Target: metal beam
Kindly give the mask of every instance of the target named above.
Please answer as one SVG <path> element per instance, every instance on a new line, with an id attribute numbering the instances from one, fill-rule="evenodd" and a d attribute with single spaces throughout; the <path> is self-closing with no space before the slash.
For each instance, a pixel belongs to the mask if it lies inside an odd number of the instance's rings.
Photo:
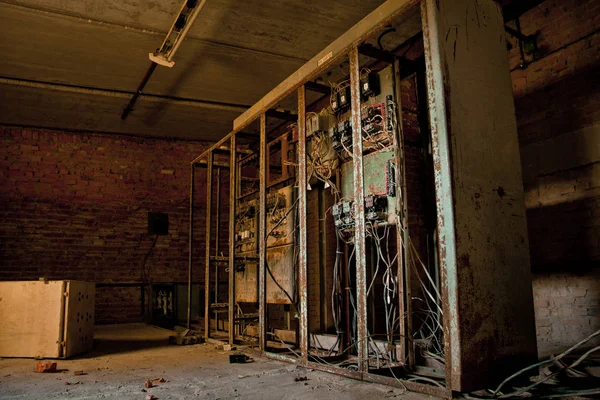
<path id="1" fill-rule="evenodd" d="M 129 99 L 135 92 L 80 86 L 38 81 L 6 77 L 0 77 L 0 84 L 4 84 L 39 89 L 46 89 L 72 93 Z M 168 101 L 181 105 L 198 107 L 223 111 L 240 112 L 247 110 L 249 106 L 243 105 L 217 102 L 160 95 L 140 94 L 140 99 L 153 102 L 163 102 Z"/>
<path id="2" fill-rule="evenodd" d="M 354 47 L 349 53 L 350 69 L 351 111 L 353 150 L 353 182 L 355 217 L 354 244 L 355 248 L 356 284 L 357 314 L 357 347 L 359 372 L 364 373 L 368 372 L 368 340 L 367 313 L 367 277 L 365 225 L 363 163 L 363 152 L 361 122 L 361 113 L 360 69 L 358 48 Z"/>
<path id="3" fill-rule="evenodd" d="M 421 0 L 388 0 L 356 24 L 286 79 L 240 116 L 234 120 L 233 129 L 238 130 L 242 129 L 256 119 L 261 113 L 273 107 L 281 100 L 308 81 L 315 78 L 335 64 L 352 48 L 361 44 L 364 40 L 385 28 L 385 26 L 392 22 L 411 8 L 419 4 Z"/>

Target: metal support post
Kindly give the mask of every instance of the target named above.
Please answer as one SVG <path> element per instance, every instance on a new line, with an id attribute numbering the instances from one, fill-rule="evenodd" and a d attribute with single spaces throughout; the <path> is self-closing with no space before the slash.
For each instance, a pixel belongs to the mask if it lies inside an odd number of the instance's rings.
<path id="1" fill-rule="evenodd" d="M 229 340 L 229 344 L 233 345 L 235 336 L 235 306 L 236 302 L 235 281 L 235 222 L 237 199 L 237 167 L 236 134 L 232 133 L 230 140 L 230 204 L 229 235 L 229 292 L 228 301 L 229 305 L 228 310 Z"/>
<path id="2" fill-rule="evenodd" d="M 195 170 L 195 166 L 192 162 L 190 169 L 190 192 L 189 215 L 189 234 L 188 257 L 188 290 L 187 299 L 188 303 L 187 312 L 187 328 L 190 329 L 191 327 L 191 312 L 192 278 L 193 249 L 193 239 L 194 205 L 194 194 Z"/>
<path id="3" fill-rule="evenodd" d="M 357 345 L 359 372 L 364 373 L 368 372 L 368 346 L 367 311 L 366 255 L 364 202 L 363 154 L 361 121 L 360 86 L 360 69 L 358 47 L 353 47 L 349 54 L 350 70 L 351 105 L 351 116 L 353 136 L 353 180 L 354 194 L 355 228 L 354 237 L 356 272 L 357 324 Z"/>
<path id="4" fill-rule="evenodd" d="M 205 252 L 206 256 L 205 261 L 205 316 L 204 320 L 205 338 L 207 340 L 210 336 L 210 288 L 211 238 L 212 212 L 212 183 L 213 161 L 213 152 L 209 151 L 207 158 L 207 182 L 206 191 L 207 191 L 206 198 L 206 216 L 205 227 L 206 225 Z"/>
<path id="5" fill-rule="evenodd" d="M 298 87 L 298 159 L 299 165 L 298 172 L 299 222 L 299 280 L 300 302 L 300 349 L 303 362 L 308 362 L 308 308 L 307 303 L 308 299 L 307 286 L 307 230 L 306 226 L 307 206 L 306 198 L 307 192 L 306 155 L 306 120 L 305 97 L 305 86 Z"/>
<path id="6" fill-rule="evenodd" d="M 266 115 L 262 114 L 260 118 L 260 138 L 259 161 L 259 171 L 260 175 L 259 188 L 259 234 L 258 238 L 259 252 L 259 333 L 259 345 L 261 352 L 265 352 L 267 339 L 266 335 L 267 331 L 266 292 L 266 240 L 267 242 L 266 233 L 266 197 L 267 175 L 267 143 L 266 120 Z"/>

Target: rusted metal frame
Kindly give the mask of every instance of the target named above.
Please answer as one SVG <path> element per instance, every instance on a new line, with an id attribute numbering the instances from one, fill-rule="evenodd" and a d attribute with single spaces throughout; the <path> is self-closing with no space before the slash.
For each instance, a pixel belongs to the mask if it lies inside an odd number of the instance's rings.
<path id="1" fill-rule="evenodd" d="M 397 273 L 398 285 L 401 289 L 398 297 L 400 318 L 400 335 L 401 339 L 400 354 L 401 361 L 412 367 L 414 363 L 414 350 L 412 338 L 412 320 L 410 280 L 410 274 L 408 249 L 408 228 L 406 171 L 404 139 L 404 134 L 402 120 L 401 91 L 401 71 L 400 60 L 396 59 L 393 63 L 394 82 L 394 93 L 396 105 L 396 111 L 397 128 L 393 134 L 394 146 L 394 154 L 396 161 L 396 182 L 401 184 L 396 197 L 396 208 L 400 217 L 398 223 L 402 228 L 401 232 L 397 232 L 398 269 Z"/>
<path id="2" fill-rule="evenodd" d="M 205 312 L 204 325 L 205 339 L 210 337 L 210 279 L 211 247 L 212 209 L 212 189 L 213 157 L 213 152 L 209 150 L 207 157 L 207 170 L 206 177 L 207 181 L 206 198 L 205 245 L 205 295 Z"/>
<path id="3" fill-rule="evenodd" d="M 407 380 L 397 379 L 393 377 L 386 376 L 369 373 L 364 378 L 365 381 L 408 389 L 408 390 L 442 398 L 448 399 L 452 398 L 452 391 L 448 389 Z"/>
<path id="4" fill-rule="evenodd" d="M 357 315 L 357 350 L 359 362 L 359 372 L 364 373 L 368 371 L 368 338 L 367 315 L 367 283 L 365 222 L 364 201 L 364 180 L 361 114 L 360 69 L 358 48 L 354 47 L 349 54 L 350 69 L 351 113 L 353 143 L 353 177 L 355 220 L 354 242 L 355 250 Z"/>
<path id="5" fill-rule="evenodd" d="M 307 184 L 307 180 L 306 135 L 306 93 L 304 85 L 298 88 L 298 160 L 299 164 L 298 173 L 298 192 L 299 200 L 298 204 L 299 228 L 299 272 L 300 312 L 300 321 L 299 325 L 300 331 L 300 350 L 303 363 L 308 362 L 308 297 L 307 256 Z"/>
<path id="6" fill-rule="evenodd" d="M 213 150 L 213 149 L 221 146 L 229 140 L 233 133 L 234 132 L 231 132 L 228 134 L 216 143 L 211 146 L 192 161 L 192 164 L 198 163 L 203 159 L 205 158 L 209 151 Z"/>
<path id="7" fill-rule="evenodd" d="M 216 210 L 215 217 L 216 221 L 215 228 L 215 255 L 218 256 L 219 254 L 220 240 L 220 230 L 221 210 L 220 201 L 221 179 L 221 169 L 217 167 L 216 172 L 216 185 L 217 183 L 216 192 Z M 215 275 L 214 300 L 215 303 L 218 303 L 219 283 L 219 269 L 220 267 L 218 263 L 215 263 L 214 270 Z M 214 167 L 214 162 L 212 163 L 213 167 Z"/>
<path id="8" fill-rule="evenodd" d="M 289 133 L 288 133 L 284 135 L 283 136 L 281 143 L 281 159 L 282 167 L 281 165 L 282 170 L 281 173 L 282 179 L 287 179 L 289 176 L 289 166 L 287 165 L 288 159 L 288 152 L 289 148 L 288 143 Z"/>
<path id="9" fill-rule="evenodd" d="M 427 78 L 427 89 L 434 169 L 437 215 L 438 254 L 442 285 L 442 298 L 444 345 L 446 372 L 446 383 L 449 388 L 453 388 L 452 375 L 458 376 L 461 372 L 454 369 L 460 369 L 460 334 L 458 308 L 458 280 L 455 227 L 455 220 L 453 204 L 453 195 L 450 144 L 450 125 L 446 117 L 447 113 L 445 99 L 446 91 L 443 74 L 444 66 L 441 55 L 445 32 L 439 32 L 437 21 L 440 17 L 435 0 L 424 0 L 421 5 L 421 10 Z"/>
<path id="10" fill-rule="evenodd" d="M 451 390 L 431 385 L 423 384 L 417 382 L 399 379 L 392 377 L 384 376 L 371 373 L 367 373 L 363 374 L 333 365 L 324 364 L 312 361 L 308 361 L 306 365 L 309 368 L 346 377 L 352 379 L 387 385 L 442 398 L 448 399 L 452 398 L 452 394 Z M 274 353 L 265 353 L 266 357 L 285 362 L 298 363 L 298 359 L 285 355 Z"/>
<path id="11" fill-rule="evenodd" d="M 385 28 L 389 24 L 405 13 L 412 7 L 419 4 L 421 0 L 388 0 L 381 5 L 343 34 L 287 78 L 244 113 L 234 120 L 233 130 L 241 130 L 261 114 L 273 107 L 279 102 L 305 83 L 314 79 L 337 63 L 352 49 Z"/>
<path id="12" fill-rule="evenodd" d="M 190 172 L 189 215 L 189 229 L 188 236 L 189 240 L 188 249 L 188 288 L 187 299 L 188 303 L 187 312 L 187 328 L 191 330 L 191 314 L 192 292 L 192 276 L 193 254 L 193 242 L 194 220 L 194 202 L 195 180 L 195 166 L 192 162 L 190 166 Z"/>
<path id="13" fill-rule="evenodd" d="M 259 183 L 259 228 L 258 242 L 259 248 L 259 286 L 258 290 L 259 302 L 259 347 L 262 353 L 266 350 L 267 336 L 267 314 L 266 310 L 267 306 L 266 297 L 266 258 L 267 254 L 266 243 L 266 235 L 267 231 L 266 222 L 267 217 L 266 208 L 266 188 L 268 176 L 267 160 L 269 156 L 267 148 L 266 115 L 262 114 L 260 118 L 260 134 L 259 165 L 260 180 Z"/>
<path id="14" fill-rule="evenodd" d="M 229 206 L 230 210 L 229 227 L 229 280 L 228 301 L 229 305 L 228 310 L 229 340 L 229 344 L 233 345 L 235 336 L 235 303 L 236 298 L 235 283 L 235 227 L 237 202 L 236 197 L 238 182 L 238 173 L 236 143 L 236 134 L 234 131 L 230 136 L 230 146 L 231 150 L 230 155 L 230 193 Z"/>
<path id="15" fill-rule="evenodd" d="M 213 165 L 216 167 L 218 167 L 224 169 L 229 169 L 229 165 L 230 164 L 217 161 L 213 161 Z M 207 165 L 207 161 L 204 159 L 194 163 L 192 164 L 198 167 L 206 167 Z"/>
<path id="16" fill-rule="evenodd" d="M 265 352 L 261 354 L 268 358 L 275 360 L 291 363 L 295 364 L 302 363 L 302 358 L 294 357 L 284 354 L 276 353 L 265 351 Z"/>
<path id="17" fill-rule="evenodd" d="M 266 146 L 265 151 L 267 159 L 266 160 L 265 170 L 264 172 L 266 176 L 266 182 L 270 182 L 271 178 L 271 156 L 270 158 L 271 150 L 271 144 L 270 142 L 266 144 Z M 263 171 L 261 169 L 261 177 Z M 261 147 L 262 145 L 262 140 L 261 142 Z"/>

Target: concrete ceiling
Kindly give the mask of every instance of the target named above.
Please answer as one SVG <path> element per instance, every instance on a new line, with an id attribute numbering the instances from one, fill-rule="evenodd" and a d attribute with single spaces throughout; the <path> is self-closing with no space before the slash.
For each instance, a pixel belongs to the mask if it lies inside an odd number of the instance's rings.
<path id="1" fill-rule="evenodd" d="M 41 127 L 208 140 L 217 140 L 232 129 L 232 120 L 319 51 L 383 2 L 383 0 L 310 0 L 306 1 L 288 0 L 208 0 L 176 56 L 174 68 L 158 67 L 144 92 L 153 96 L 140 99 L 131 115 L 123 122 L 119 116 L 149 66 L 148 54 L 159 46 L 179 10 L 182 0 L 19 0 L 0 0 L 0 123 Z"/>

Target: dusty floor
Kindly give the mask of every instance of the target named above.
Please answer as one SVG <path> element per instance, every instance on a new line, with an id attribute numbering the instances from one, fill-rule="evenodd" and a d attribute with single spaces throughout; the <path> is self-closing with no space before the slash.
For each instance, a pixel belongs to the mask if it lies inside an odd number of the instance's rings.
<path id="1" fill-rule="evenodd" d="M 144 399 L 150 393 L 160 400 L 173 399 L 228 399 L 232 398 L 255 399 L 377 399 L 393 398 L 413 400 L 435 398 L 376 384 L 361 382 L 322 372 L 308 370 L 288 364 L 254 356 L 256 362 L 245 364 L 229 364 L 227 352 L 217 350 L 214 345 L 173 346 L 168 344 L 169 331 L 138 324 L 99 327 L 95 335 L 97 343 L 94 350 L 81 357 L 68 360 L 58 360 L 58 368 L 66 371 L 54 373 L 33 373 L 34 359 L 0 359 L 0 399 Z M 161 377 L 168 381 L 150 389 L 144 389 L 145 380 Z M 87 375 L 75 376 L 73 371 L 84 370 Z M 306 382 L 294 382 L 296 377 L 308 377 Z"/>

